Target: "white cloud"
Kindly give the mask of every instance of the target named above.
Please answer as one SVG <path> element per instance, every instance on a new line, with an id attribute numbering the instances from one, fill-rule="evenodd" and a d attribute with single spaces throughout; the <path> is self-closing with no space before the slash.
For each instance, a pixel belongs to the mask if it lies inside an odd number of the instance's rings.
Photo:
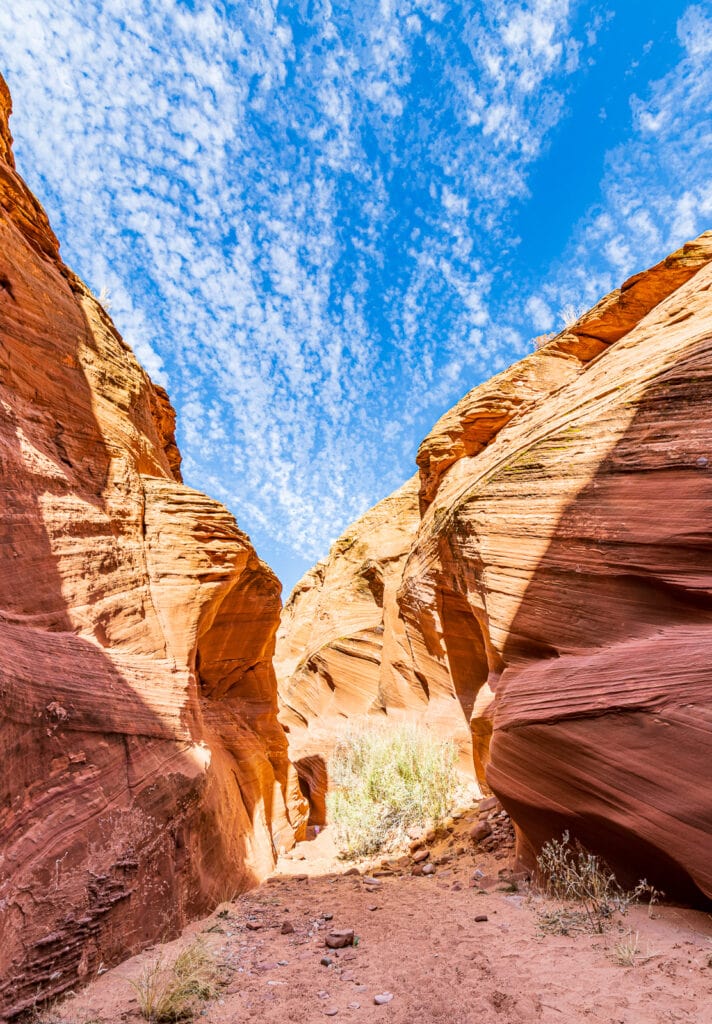
<path id="1" fill-rule="evenodd" d="M 502 366 L 520 335 L 492 325 L 493 263 L 503 256 L 508 210 L 527 195 L 527 173 L 562 114 L 565 77 L 578 65 L 569 0 L 486 1 L 462 13 L 437 0 L 390 0 L 376 6 L 309 4 L 297 33 L 274 0 L 251 0 L 231 9 L 213 2 L 177 6 L 173 0 L 90 0 L 80 5 L 35 1 L 0 7 L 0 53 L 13 93 L 19 168 L 46 205 L 68 260 L 95 290 L 108 285 L 114 319 L 150 372 L 168 386 L 177 409 L 187 478 L 227 501 L 258 535 L 314 559 L 351 518 L 410 473 L 405 456 L 383 460 L 384 435 L 394 451 L 414 450 L 418 432 L 473 382 Z M 678 210 L 679 224 L 688 221 L 699 199 L 694 189 Z"/>
<path id="2" fill-rule="evenodd" d="M 712 12 L 708 5 L 691 4 L 677 21 L 677 35 L 681 50 L 679 61 L 665 76 L 651 83 L 645 96 L 631 95 L 631 134 L 628 140 L 607 153 L 600 188 L 600 202 L 584 213 L 561 260 L 552 267 L 545 281 L 536 285 L 536 291 L 553 309 L 568 305 L 586 308 L 628 276 L 650 265 L 710 227 L 712 220 L 712 60 Z M 542 327 L 537 298 L 530 298 L 524 307 L 535 330 Z"/>

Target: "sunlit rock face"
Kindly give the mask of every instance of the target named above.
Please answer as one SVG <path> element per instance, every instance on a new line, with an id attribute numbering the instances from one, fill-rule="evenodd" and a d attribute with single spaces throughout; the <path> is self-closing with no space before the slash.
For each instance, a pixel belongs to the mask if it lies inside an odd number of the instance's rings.
<path id="1" fill-rule="evenodd" d="M 281 719 L 289 731 L 291 756 L 298 759 L 328 754 L 346 724 L 368 716 L 426 720 L 442 734 L 459 740 L 463 751 L 462 766 L 472 772 L 469 732 L 447 674 L 430 684 L 417 673 L 396 598 L 406 560 L 419 525 L 418 496 L 419 481 L 417 475 L 351 525 L 335 543 L 326 559 L 318 563 L 297 585 L 285 607 L 277 639 L 275 664 L 280 685 Z M 303 782 L 310 794 L 314 794 L 313 763 L 305 760 Z"/>
<path id="2" fill-rule="evenodd" d="M 519 826 L 520 854 L 529 861 L 542 842 L 565 828 L 606 855 L 623 878 L 649 877 L 669 893 L 712 892 L 712 678 L 708 669 L 712 652 L 712 263 L 712 234 L 708 233 L 645 273 L 636 276 L 542 349 L 467 396 L 439 423 L 420 449 L 422 522 L 399 589 L 399 606 L 420 671 L 428 675 L 427 659 L 447 664 L 472 726 L 475 761 L 480 774 L 503 801 Z"/>
<path id="3" fill-rule="evenodd" d="M 10 95 L 0 78 L 0 733 L 0 1019 L 44 996 L 58 993 L 155 940 L 172 935 L 192 917 L 266 875 L 280 846 L 290 846 L 306 811 L 276 715 L 276 688 L 271 659 L 280 610 L 279 583 L 223 506 L 180 483 L 180 458 L 173 435 L 174 415 L 164 390 L 153 385 L 92 295 L 64 265 L 45 214 L 14 170 L 9 129 Z"/>
<path id="4" fill-rule="evenodd" d="M 313 754 L 338 717 L 366 711 L 394 714 L 407 707 L 430 722 L 451 722 L 452 734 L 465 741 L 481 786 L 495 791 L 518 824 L 519 856 L 530 863 L 542 842 L 566 829 L 605 855 L 624 881 L 646 877 L 671 895 L 712 895 L 712 578 L 712 233 L 707 233 L 615 291 L 545 346 L 471 392 L 438 422 L 418 450 L 419 479 L 406 485 L 411 504 L 388 508 L 388 498 L 359 521 L 300 584 L 285 612 L 280 632 L 278 669 L 288 725 L 298 733 L 297 747 Z M 380 530 L 399 537 L 399 555 L 391 567 L 386 615 L 375 606 L 359 566 L 379 563 Z M 386 649 L 398 650 L 397 670 L 383 683 Z"/>

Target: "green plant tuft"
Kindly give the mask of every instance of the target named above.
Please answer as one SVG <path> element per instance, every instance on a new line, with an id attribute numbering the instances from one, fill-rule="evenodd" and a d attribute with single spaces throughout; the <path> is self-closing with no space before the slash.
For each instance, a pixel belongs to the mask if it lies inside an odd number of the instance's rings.
<path id="1" fill-rule="evenodd" d="M 331 790 L 327 797 L 329 820 L 333 825 L 337 843 L 344 857 L 355 858 L 397 848 L 407 841 L 407 831 L 413 827 L 438 823 L 446 816 L 453 803 L 458 787 L 455 746 L 452 742 L 439 740 L 424 730 L 408 723 L 391 726 L 370 724 L 366 726 L 351 726 L 338 741 L 328 766 Z"/>

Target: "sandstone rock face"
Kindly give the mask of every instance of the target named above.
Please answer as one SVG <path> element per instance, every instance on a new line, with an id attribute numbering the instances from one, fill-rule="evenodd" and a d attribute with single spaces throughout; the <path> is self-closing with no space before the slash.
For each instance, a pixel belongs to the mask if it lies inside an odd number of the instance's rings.
<path id="1" fill-rule="evenodd" d="M 435 429 L 419 452 L 426 509 L 401 585 L 398 602 L 421 673 L 428 675 L 427 659 L 448 665 L 466 716 L 471 716 L 476 766 L 518 824 L 521 855 L 529 860 L 544 840 L 566 829 L 604 854 L 626 880 L 646 876 L 669 893 L 712 892 L 712 680 L 706 668 L 712 653 L 712 535 L 708 523 L 712 502 L 712 234 L 708 233 L 648 272 L 636 276 L 545 347 L 466 397 Z M 432 465 L 441 464 L 446 432 L 455 438 L 450 459 L 433 486 Z M 520 383 L 526 398 L 513 409 L 511 396 Z M 554 359 L 567 366 L 557 375 L 544 367 Z M 495 410 L 503 425 L 491 430 Z"/>
<path id="2" fill-rule="evenodd" d="M 418 451 L 420 522 L 409 518 L 382 632 L 379 649 L 398 643 L 402 704 L 429 717 L 435 703 L 449 700 L 457 730 L 471 727 L 473 764 L 482 787 L 494 790 L 518 826 L 518 854 L 530 864 L 543 841 L 566 830 L 606 856 L 623 881 L 646 877 L 670 895 L 712 894 L 712 574 L 712 235 L 708 232 L 651 269 L 631 279 L 541 349 L 471 392 L 437 423 Z M 352 647 L 342 637 L 351 635 L 349 589 L 342 592 L 329 579 L 346 571 L 342 553 L 336 550 L 304 580 L 310 614 L 302 614 L 298 590 L 281 628 L 280 650 L 288 649 L 298 621 L 314 658 L 340 645 L 340 659 L 330 659 L 327 679 L 306 665 L 281 664 L 284 698 L 317 738 L 320 718 L 342 692 L 359 693 L 360 705 L 389 709 L 377 668 L 355 685 Z M 368 558 L 378 563 L 378 536 L 355 526 L 354 533 L 372 537 Z"/>
<path id="3" fill-rule="evenodd" d="M 175 933 L 187 920 L 268 873 L 279 845 L 289 847 L 304 822 L 304 807 L 276 713 L 276 689 L 271 660 L 280 607 L 279 584 L 224 507 L 181 483 L 172 409 L 164 391 L 151 383 L 93 296 L 64 265 L 45 215 L 14 169 L 8 123 L 10 96 L 0 78 L 0 743 L 3 765 L 0 796 L 0 1017 L 12 1016 L 39 996 L 57 994 L 153 941 Z"/>
<path id="4" fill-rule="evenodd" d="M 315 566 L 295 588 L 284 609 L 276 645 L 275 665 L 280 685 L 281 720 L 289 731 L 291 754 L 302 777 L 305 792 L 322 800 L 321 782 L 316 789 L 314 756 L 328 754 L 347 721 L 370 715 L 425 719 L 441 732 L 458 740 L 464 752 L 463 765 L 471 771 L 469 729 L 463 720 L 448 677 L 429 683 L 418 678 L 396 601 L 405 562 L 421 518 L 418 511 L 418 477 L 414 477 L 352 525 L 333 546 L 327 558 Z M 312 823 L 320 824 L 321 802 Z"/>

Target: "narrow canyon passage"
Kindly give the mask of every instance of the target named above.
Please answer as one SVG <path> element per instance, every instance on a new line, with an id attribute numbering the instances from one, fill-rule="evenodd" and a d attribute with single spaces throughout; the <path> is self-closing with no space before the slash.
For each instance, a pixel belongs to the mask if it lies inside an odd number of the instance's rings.
<path id="1" fill-rule="evenodd" d="M 299 844 L 288 858 L 281 859 L 273 878 L 192 926 L 180 941 L 161 950 L 169 958 L 198 935 L 223 967 L 224 989 L 202 1008 L 199 1019 L 207 1024 L 235 1024 L 239 1021 L 314 1024 L 332 1018 L 337 1021 L 442 1024 L 561 1024 L 710 1024 L 712 1000 L 712 924 L 706 914 L 674 907 L 657 908 L 652 918 L 645 907 L 634 908 L 607 936 L 542 934 L 536 914 L 542 905 L 523 883 L 518 887 L 507 881 L 506 859 L 474 854 L 464 838 L 474 818 L 463 819 L 454 847 L 442 842 L 430 852 L 435 861 L 448 856 L 432 876 L 346 874 L 326 830 L 313 842 Z M 62 1020 L 136 1020 L 136 999 L 128 979 L 136 979 L 157 954 L 150 950 L 98 980 L 62 1007 Z M 649 959 L 632 969 L 615 963 L 615 948 L 633 929 Z M 324 939 L 333 929 L 354 929 L 358 945 L 331 951 Z M 393 997 L 377 1006 L 376 996 Z"/>

